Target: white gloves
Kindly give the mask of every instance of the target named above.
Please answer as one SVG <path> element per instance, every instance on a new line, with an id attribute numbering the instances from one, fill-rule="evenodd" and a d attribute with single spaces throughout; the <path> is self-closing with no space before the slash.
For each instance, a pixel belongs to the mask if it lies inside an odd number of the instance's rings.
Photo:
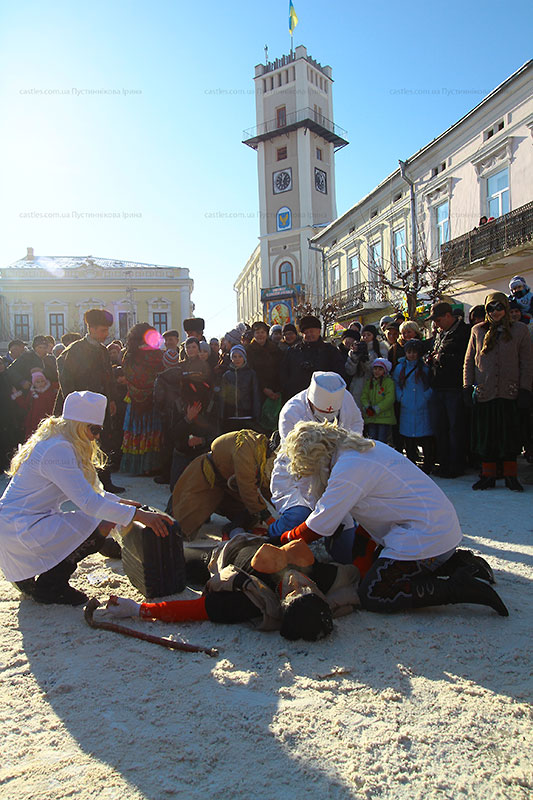
<path id="1" fill-rule="evenodd" d="M 112 595 L 109 599 L 106 605 L 107 611 L 113 616 L 118 618 L 135 617 L 140 616 L 140 610 L 141 606 L 133 600 Z"/>

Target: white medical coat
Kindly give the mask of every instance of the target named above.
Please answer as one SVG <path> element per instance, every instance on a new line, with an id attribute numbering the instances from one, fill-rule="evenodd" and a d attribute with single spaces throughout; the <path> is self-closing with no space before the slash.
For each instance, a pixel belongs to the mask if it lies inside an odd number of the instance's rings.
<path id="1" fill-rule="evenodd" d="M 122 504 L 112 493 L 98 494 L 85 478 L 78 464 L 73 446 L 60 435 L 38 443 L 10 482 L 0 500 L 0 565 L 8 581 L 19 581 L 43 573 L 56 565 L 77 548 L 95 529 L 102 520 L 128 525 L 136 511 L 134 507 Z M 80 510 L 61 511 L 59 506 L 67 500 L 72 501 Z"/>
<path id="2" fill-rule="evenodd" d="M 290 508 L 298 505 L 312 508 L 318 498 L 313 497 L 310 486 L 312 480 L 305 478 L 298 480 L 290 474 L 288 467 L 288 458 L 280 453 L 275 460 L 270 483 L 273 504 L 279 514 Z M 307 388 L 286 402 L 280 413 L 278 426 L 282 444 L 285 438 L 299 421 L 315 421 L 307 397 Z M 363 428 L 363 420 L 360 411 L 349 391 L 345 391 L 338 422 L 339 426 L 351 431 L 362 434 Z M 345 527 L 350 527 L 352 523 L 346 517 Z"/>
<path id="3" fill-rule="evenodd" d="M 380 557 L 398 560 L 420 560 L 437 556 L 454 549 L 463 537 L 454 507 L 437 485 L 414 464 L 390 447 L 377 441 L 375 447 L 364 453 L 351 450 L 339 450 L 331 461 L 333 465 L 326 488 L 305 524 L 313 531 L 322 536 L 331 536 L 346 514 L 350 513 L 375 541 L 384 547 Z"/>

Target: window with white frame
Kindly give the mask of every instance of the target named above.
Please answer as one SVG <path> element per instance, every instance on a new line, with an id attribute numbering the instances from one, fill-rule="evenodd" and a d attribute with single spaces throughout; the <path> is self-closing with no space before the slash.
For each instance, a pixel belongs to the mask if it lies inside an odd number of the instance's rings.
<path id="1" fill-rule="evenodd" d="M 509 212 L 510 208 L 509 203 L 509 170 L 506 168 L 487 178 L 487 213 L 489 217 L 498 217 Z"/>
<path id="2" fill-rule="evenodd" d="M 369 268 L 372 273 L 374 273 L 374 280 L 376 279 L 382 267 L 382 248 L 381 241 L 370 244 L 369 253 Z"/>
<path id="3" fill-rule="evenodd" d="M 331 267 L 330 272 L 330 290 L 331 294 L 337 294 L 340 290 L 340 273 L 339 264 L 337 263 Z"/>
<path id="4" fill-rule="evenodd" d="M 348 258 L 348 267 L 349 285 L 352 287 L 358 287 L 360 284 L 360 264 L 358 255 L 354 255 Z"/>
<path id="5" fill-rule="evenodd" d="M 393 275 L 397 275 L 405 270 L 407 264 L 406 241 L 406 232 L 405 227 L 403 227 L 393 231 Z"/>
<path id="6" fill-rule="evenodd" d="M 293 268 L 291 262 L 285 261 L 280 265 L 279 272 L 280 285 L 288 286 L 293 284 Z"/>
<path id="7" fill-rule="evenodd" d="M 435 207 L 435 222 L 437 235 L 436 239 L 439 250 L 442 244 L 449 241 L 450 236 L 449 219 L 449 202 L 448 200 Z"/>
<path id="8" fill-rule="evenodd" d="M 57 341 L 61 339 L 65 332 L 64 313 L 49 313 L 49 328 L 50 334 Z"/>
<path id="9" fill-rule="evenodd" d="M 30 314 L 14 313 L 14 337 L 22 340 L 26 342 L 30 339 Z"/>

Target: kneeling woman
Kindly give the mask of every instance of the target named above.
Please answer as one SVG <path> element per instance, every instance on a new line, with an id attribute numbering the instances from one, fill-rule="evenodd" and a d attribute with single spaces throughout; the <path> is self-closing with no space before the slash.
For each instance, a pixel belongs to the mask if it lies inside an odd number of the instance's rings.
<path id="1" fill-rule="evenodd" d="M 155 513 L 142 511 L 136 501 L 122 500 L 102 490 L 96 471 L 104 465 L 105 458 L 97 442 L 103 425 L 107 401 L 102 394 L 85 391 L 72 393 L 66 398 L 62 417 L 47 417 L 13 458 L 8 473 L 12 479 L 0 500 L 0 565 L 7 579 L 15 583 L 20 590 L 38 602 L 81 605 L 88 597 L 68 584 L 69 579 L 81 559 L 100 550 L 105 542 L 105 538 L 115 524 L 126 525 L 134 519 L 149 525 L 160 537 L 168 534 L 166 523 L 171 518 Z M 79 510 L 62 511 L 60 505 L 68 500 L 74 502 Z"/>
<path id="2" fill-rule="evenodd" d="M 411 462 L 388 446 L 326 423 L 301 422 L 285 437 L 284 450 L 290 462 L 289 469 L 296 477 L 313 476 L 316 483 L 315 496 L 320 497 L 314 510 L 304 523 L 280 536 L 281 543 L 301 538 L 307 542 L 332 535 L 349 512 L 383 549 L 359 586 L 360 604 L 368 610 L 382 612 L 452 603 L 472 603 L 492 606 L 503 617 L 509 613 L 497 594 L 485 581 L 494 582 L 492 571 L 486 562 L 469 551 L 455 549 L 463 536 L 454 507 L 435 483 Z"/>

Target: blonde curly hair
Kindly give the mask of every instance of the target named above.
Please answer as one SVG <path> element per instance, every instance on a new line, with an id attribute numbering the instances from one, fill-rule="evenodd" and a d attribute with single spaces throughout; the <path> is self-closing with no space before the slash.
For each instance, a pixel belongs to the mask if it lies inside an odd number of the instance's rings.
<path id="1" fill-rule="evenodd" d="M 88 439 L 88 427 L 86 423 L 70 420 L 66 420 L 62 417 L 50 416 L 41 421 L 37 429 L 33 434 L 24 444 L 20 445 L 18 450 L 12 458 L 7 474 L 12 477 L 16 474 L 23 464 L 30 456 L 36 445 L 42 441 L 58 436 L 63 437 L 73 446 L 78 464 L 85 478 L 97 492 L 102 493 L 102 487 L 96 471 L 105 467 L 107 460 L 97 441 Z"/>
<path id="2" fill-rule="evenodd" d="M 375 447 L 375 442 L 359 434 L 330 423 L 306 422 L 302 421 L 296 424 L 284 440 L 282 450 L 289 460 L 289 472 L 298 479 L 307 476 L 313 476 L 313 490 L 321 494 L 328 481 L 331 468 L 331 460 L 336 450 L 353 450 L 363 453 Z"/>

